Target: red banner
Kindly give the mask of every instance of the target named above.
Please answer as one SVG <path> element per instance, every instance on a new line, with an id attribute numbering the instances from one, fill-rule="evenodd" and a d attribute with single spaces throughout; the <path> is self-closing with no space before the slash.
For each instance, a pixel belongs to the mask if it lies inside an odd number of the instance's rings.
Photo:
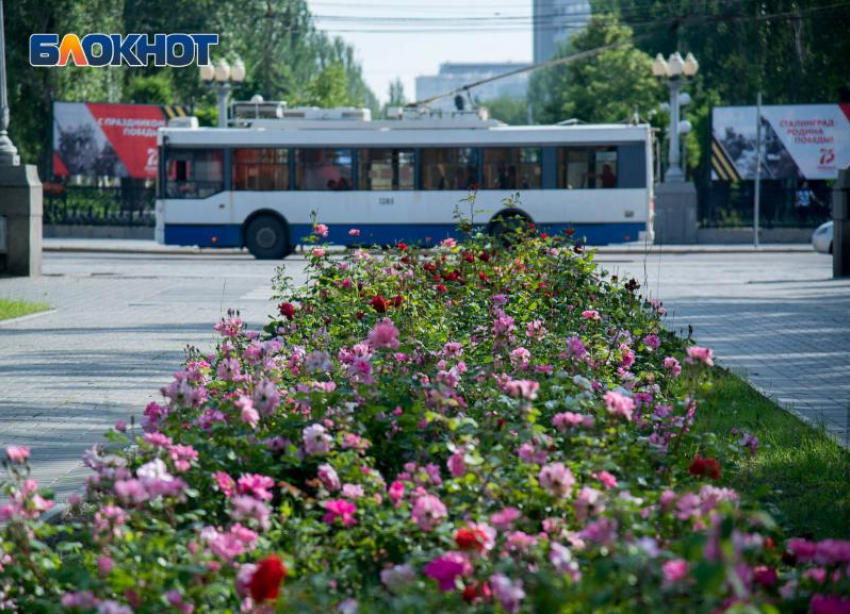
<path id="1" fill-rule="evenodd" d="M 54 150 L 54 175 L 59 177 L 71 175 L 117 177 L 127 177 L 137 179 L 155 179 L 157 166 L 156 132 L 158 128 L 167 125 L 167 116 L 163 107 L 152 105 L 117 104 L 105 103 L 75 103 L 57 102 L 54 106 L 53 146 Z"/>

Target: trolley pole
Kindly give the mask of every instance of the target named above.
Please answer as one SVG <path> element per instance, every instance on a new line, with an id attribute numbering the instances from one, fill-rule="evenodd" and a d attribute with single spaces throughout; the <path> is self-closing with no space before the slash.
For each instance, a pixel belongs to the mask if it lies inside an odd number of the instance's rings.
<path id="1" fill-rule="evenodd" d="M 759 248 L 759 230 L 760 208 L 760 180 L 762 159 L 761 156 L 761 116 L 762 94 L 759 90 L 757 97 L 756 132 L 756 160 L 755 179 L 754 194 L 753 215 L 754 219 L 753 224 L 754 231 L 753 242 L 755 250 Z"/>

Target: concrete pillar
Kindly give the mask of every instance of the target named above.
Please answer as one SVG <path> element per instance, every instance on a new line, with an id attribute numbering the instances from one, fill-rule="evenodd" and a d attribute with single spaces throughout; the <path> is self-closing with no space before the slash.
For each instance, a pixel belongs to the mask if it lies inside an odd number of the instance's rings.
<path id="1" fill-rule="evenodd" d="M 697 244 L 697 192 L 693 182 L 679 182 L 659 183 L 655 189 L 655 202 L 654 241 L 656 245 Z"/>
<path id="2" fill-rule="evenodd" d="M 850 167 L 840 171 L 833 188 L 832 205 L 832 212 L 834 228 L 833 237 L 833 278 L 850 277 Z"/>
<path id="3" fill-rule="evenodd" d="M 6 254 L 0 254 L 0 274 L 19 276 L 37 276 L 41 275 L 43 195 L 42 185 L 39 179 L 36 167 L 31 165 L 0 165 L 0 215 L 5 218 L 6 235 L 5 240 Z"/>

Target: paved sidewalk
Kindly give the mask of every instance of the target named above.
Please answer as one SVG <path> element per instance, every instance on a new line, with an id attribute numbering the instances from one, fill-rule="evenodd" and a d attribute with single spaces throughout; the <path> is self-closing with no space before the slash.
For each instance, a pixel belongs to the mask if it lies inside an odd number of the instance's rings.
<path id="1" fill-rule="evenodd" d="M 823 423 L 838 440 L 850 448 L 850 295 L 850 279 L 832 280 L 832 257 L 808 251 L 799 253 L 780 253 L 655 255 L 648 258 L 600 254 L 597 259 L 606 268 L 636 277 L 644 286 L 642 291 L 662 299 L 669 312 L 668 326 L 687 335 L 688 324 L 693 325 L 697 343 L 713 348 L 719 363 L 745 376 L 755 385 L 779 403 L 812 423 Z"/>
<path id="2" fill-rule="evenodd" d="M 56 311 L 0 325 L 0 445 L 31 445 L 35 479 L 45 486 L 52 486 L 61 497 L 80 487 L 87 471 L 78 463 L 84 449 L 103 441 L 103 432 L 120 419 L 138 418 L 147 402 L 160 399 L 159 388 L 168 383 L 183 357 L 186 343 L 210 350 L 218 338 L 212 327 L 229 308 L 238 308 L 252 329 L 265 325 L 272 310 L 270 281 L 277 263 L 258 262 L 247 256 L 231 255 L 198 256 L 107 254 L 49 254 L 45 255 L 44 276 L 39 279 L 0 279 L 0 296 L 48 302 Z M 303 259 L 287 259 L 287 271 L 296 281 L 303 280 Z"/>

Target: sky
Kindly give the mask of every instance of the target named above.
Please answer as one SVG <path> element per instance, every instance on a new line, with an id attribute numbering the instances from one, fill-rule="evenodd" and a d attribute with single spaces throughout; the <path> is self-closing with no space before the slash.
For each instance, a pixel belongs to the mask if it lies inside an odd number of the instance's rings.
<path id="1" fill-rule="evenodd" d="M 396 78 L 401 78 L 407 100 L 414 101 L 416 76 L 437 74 L 442 62 L 530 62 L 532 57 L 532 39 L 531 26 L 532 0 L 307 0 L 317 27 L 331 35 L 339 36 L 354 47 L 356 55 L 362 66 L 366 81 L 382 102 L 387 101 L 389 84 Z"/>

